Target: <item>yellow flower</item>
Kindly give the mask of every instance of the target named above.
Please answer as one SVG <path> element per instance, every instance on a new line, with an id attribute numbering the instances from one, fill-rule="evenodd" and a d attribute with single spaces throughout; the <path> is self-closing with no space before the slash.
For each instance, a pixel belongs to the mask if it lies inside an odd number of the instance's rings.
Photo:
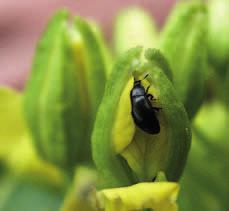
<path id="1" fill-rule="evenodd" d="M 18 92 L 6 87 L 0 87 L 0 114 L 1 118 L 0 125 L 0 159 L 7 167 L 9 171 L 15 175 L 19 176 L 28 176 L 35 179 L 35 180 L 45 182 L 56 187 L 62 187 L 64 182 L 62 173 L 57 167 L 51 164 L 47 163 L 40 158 L 36 151 L 33 147 L 31 138 L 28 132 L 24 119 L 22 111 L 22 99 L 23 95 Z"/>
<path id="2" fill-rule="evenodd" d="M 133 211 L 142 210 L 147 208 L 151 208 L 155 211 L 177 211 L 178 209 L 176 202 L 177 195 L 179 190 L 179 186 L 177 183 L 169 182 L 156 182 L 154 183 L 139 183 L 135 185 L 127 187 L 109 189 L 105 189 L 97 193 L 97 195 L 100 207 L 106 211 Z"/>
<path id="3" fill-rule="evenodd" d="M 108 211 L 142 211 L 147 208 L 152 209 L 155 211 L 177 211 L 178 207 L 176 201 L 179 189 L 178 183 L 170 182 L 155 182 L 139 183 L 131 186 L 116 188 L 105 189 L 98 191 L 95 190 L 95 187 L 98 182 L 98 178 L 96 172 L 90 169 L 83 167 L 77 169 L 74 179 L 74 181 L 66 197 L 62 206 L 61 211 L 99 211 L 103 210 Z"/>

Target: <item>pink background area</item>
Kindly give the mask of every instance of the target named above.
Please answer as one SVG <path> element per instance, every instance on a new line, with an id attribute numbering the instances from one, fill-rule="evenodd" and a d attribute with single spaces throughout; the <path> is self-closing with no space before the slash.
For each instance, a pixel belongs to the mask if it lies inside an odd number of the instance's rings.
<path id="1" fill-rule="evenodd" d="M 30 70 L 35 47 L 41 33 L 49 17 L 53 14 L 56 9 L 65 7 L 69 9 L 72 14 L 92 18 L 102 25 L 102 27 L 108 39 L 111 37 L 113 20 L 116 14 L 120 9 L 125 8 L 131 5 L 140 5 L 150 12 L 157 22 L 159 26 L 162 25 L 168 13 L 169 9 L 176 0 L 144 0 L 140 1 L 134 0 L 111 0 L 113 1 L 105 0 L 0 0 L 0 85 L 7 85 L 18 89 L 22 88 Z"/>

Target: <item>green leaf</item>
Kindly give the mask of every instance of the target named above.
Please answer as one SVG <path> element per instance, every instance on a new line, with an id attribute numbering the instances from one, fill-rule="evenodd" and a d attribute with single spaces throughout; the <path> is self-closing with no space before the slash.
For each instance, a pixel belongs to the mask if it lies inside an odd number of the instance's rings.
<path id="1" fill-rule="evenodd" d="M 124 10 L 120 13 L 119 13 L 116 19 L 114 29 L 114 43 L 116 54 L 119 55 L 123 53 L 129 49 L 135 47 L 139 45 L 143 46 L 145 48 L 151 48 L 156 47 L 157 43 L 157 31 L 156 26 L 153 20 L 148 13 L 140 8 L 136 7 L 132 7 Z"/>
<path id="2" fill-rule="evenodd" d="M 169 63 L 173 72 L 174 85 L 182 102 L 183 102 L 190 118 L 192 118 L 198 110 L 203 100 L 204 88 L 207 66 L 207 38 L 206 40 L 207 32 L 207 18 L 206 7 L 204 3 L 192 2 L 182 2 L 184 3 L 179 3 L 173 11 L 164 28 L 161 33 L 160 48 L 168 60 Z"/>
<path id="3" fill-rule="evenodd" d="M 94 127 L 92 141 L 93 157 L 98 169 L 102 176 L 105 182 L 101 186 L 108 187 L 120 187 L 143 181 L 152 181 L 159 171 L 164 171 L 169 181 L 175 181 L 179 179 L 185 164 L 190 144 L 191 137 L 188 118 L 183 106 L 180 102 L 170 81 L 164 74 L 162 69 L 163 65 L 157 65 L 160 63 L 158 50 L 146 50 L 146 57 L 147 63 L 141 65 L 141 48 L 133 48 L 117 60 L 106 88 L 104 97 L 100 107 Z M 135 127 L 131 113 L 131 107 L 129 94 L 133 86 L 133 75 L 139 77 L 144 73 L 149 73 L 149 77 L 142 82 L 145 88 L 150 85 L 149 93 L 153 94 L 156 100 L 155 107 L 161 107 L 162 109 L 157 115 L 161 128 L 161 132 L 157 135 L 150 135 Z"/>

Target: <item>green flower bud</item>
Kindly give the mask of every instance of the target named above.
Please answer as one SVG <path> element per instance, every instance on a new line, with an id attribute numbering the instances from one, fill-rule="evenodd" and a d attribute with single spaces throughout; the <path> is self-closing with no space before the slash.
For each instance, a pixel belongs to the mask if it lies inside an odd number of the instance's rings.
<path id="1" fill-rule="evenodd" d="M 25 92 L 24 107 L 27 123 L 36 147 L 41 157 L 48 161 L 68 169 L 72 169 L 76 163 L 90 160 L 90 133 L 94 117 L 103 94 L 105 81 L 106 67 L 104 64 L 104 54 L 101 53 L 101 48 L 97 37 L 89 24 L 85 21 L 78 17 L 74 19 L 72 25 L 68 25 L 68 13 L 65 11 L 60 11 L 50 21 L 38 45 L 31 74 Z"/>
<path id="2" fill-rule="evenodd" d="M 206 8 L 203 3 L 180 3 L 174 10 L 161 34 L 160 48 L 168 60 L 173 72 L 174 85 L 182 102 L 183 102 L 190 118 L 193 117 L 201 105 L 204 92 L 204 87 L 207 67 L 206 66 L 207 61 L 206 54 L 207 42 L 206 44 L 207 28 L 207 19 Z"/>
<path id="3" fill-rule="evenodd" d="M 229 165 L 228 155 L 229 147 L 228 136 L 229 114 L 228 107 L 218 101 L 211 101 L 213 102 L 208 102 L 203 105 L 195 118 L 193 122 L 193 134 L 192 145 L 189 157 L 182 180 L 181 185 L 180 203 L 181 209 L 189 211 L 194 210 L 227 210 L 228 206 L 228 198 L 229 190 L 227 184 L 226 186 L 229 176 L 229 171 L 227 170 Z"/>
<path id="4" fill-rule="evenodd" d="M 164 172 L 169 181 L 175 181 L 179 179 L 185 164 L 190 145 L 191 136 L 188 118 L 184 108 L 182 104 L 177 97 L 174 89 L 170 81 L 163 72 L 161 62 L 158 58 L 163 58 L 159 51 L 150 49 L 146 51 L 145 56 L 146 61 L 144 64 L 141 59 L 142 48 L 138 47 L 130 50 L 118 59 L 114 66 L 112 73 L 107 83 L 104 96 L 98 112 L 93 132 L 92 139 L 93 158 L 103 180 L 101 187 L 117 187 L 130 185 L 139 182 L 146 182 L 151 181 L 156 177 L 159 172 Z M 153 95 L 156 99 L 153 106 L 162 108 L 154 115 L 158 118 L 161 130 L 159 134 L 152 135 L 144 132 L 135 125 L 131 112 L 130 92 L 133 87 L 133 77 L 141 79 L 146 72 L 150 75 L 142 82 L 145 89 L 150 85 L 149 93 Z"/>
<path id="5" fill-rule="evenodd" d="M 229 8 L 229 4 L 228 0 L 210 0 L 208 6 L 209 4 L 209 26 L 208 47 L 208 52 L 210 63 L 214 65 L 214 66 L 220 74 L 224 74 L 227 70 L 228 65 L 229 67 L 229 40 L 228 36 L 229 32 L 229 25 L 228 18 Z"/>
<path id="6" fill-rule="evenodd" d="M 118 16 L 117 16 L 114 29 L 114 45 L 116 54 L 119 55 L 123 53 L 129 49 L 134 47 L 138 45 L 140 45 L 146 48 L 151 48 L 156 47 L 157 35 L 157 31 L 156 26 L 149 14 L 146 13 L 145 10 L 135 7 L 122 11 Z"/>

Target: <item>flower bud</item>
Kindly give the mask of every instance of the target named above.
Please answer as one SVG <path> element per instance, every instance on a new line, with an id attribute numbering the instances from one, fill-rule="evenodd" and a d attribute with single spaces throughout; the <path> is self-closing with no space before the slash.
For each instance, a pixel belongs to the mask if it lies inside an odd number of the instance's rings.
<path id="1" fill-rule="evenodd" d="M 205 79 L 207 67 L 206 66 L 207 62 L 206 53 L 207 45 L 206 41 L 207 31 L 207 17 L 205 4 L 193 2 L 191 3 L 179 3 L 172 13 L 161 34 L 160 47 L 166 58 L 167 58 L 173 73 L 174 85 L 180 99 L 184 104 L 190 119 L 194 116 L 201 104 L 203 99 Z"/>
<path id="2" fill-rule="evenodd" d="M 140 182 L 146 182 L 153 181 L 159 172 L 164 172 L 166 177 L 170 181 L 175 181 L 179 179 L 185 164 L 190 145 L 191 136 L 188 118 L 184 108 L 182 104 L 177 97 L 174 88 L 162 69 L 163 65 L 159 65 L 163 56 L 158 56 L 159 51 L 150 49 L 146 51 L 145 58 L 147 62 L 143 63 L 141 59 L 142 48 L 138 47 L 130 50 L 118 59 L 114 66 L 112 73 L 107 83 L 104 96 L 98 112 L 93 132 L 92 140 L 93 158 L 104 182 L 100 187 L 119 187 L 126 186 Z M 138 78 L 135 80 L 141 80 L 145 90 L 150 85 L 148 92 L 154 96 L 155 101 L 151 102 L 153 107 L 162 108 L 155 112 L 155 115 L 159 122 L 160 130 L 159 134 L 150 134 L 145 132 L 136 125 L 131 114 L 131 104 L 130 93 L 133 86 L 133 77 Z M 148 74 L 148 77 L 143 80 L 144 74 Z"/>
<path id="3" fill-rule="evenodd" d="M 24 107 L 27 123 L 36 147 L 40 155 L 46 160 L 67 169 L 73 169 L 76 163 L 90 161 L 90 133 L 93 121 L 104 90 L 106 68 L 104 64 L 104 56 L 101 52 L 101 47 L 90 25 L 79 17 L 73 19 L 72 25 L 68 25 L 68 13 L 65 11 L 60 11 L 50 21 L 38 45 L 30 77 L 25 92 Z"/>
<path id="4" fill-rule="evenodd" d="M 140 45 L 146 48 L 151 48 L 156 47 L 157 35 L 157 31 L 156 26 L 153 20 L 150 16 L 146 11 L 136 7 L 133 7 L 123 11 L 117 16 L 114 28 L 114 45 L 116 54 L 119 55 L 123 53 L 129 49 L 134 47 L 138 45 Z"/>

